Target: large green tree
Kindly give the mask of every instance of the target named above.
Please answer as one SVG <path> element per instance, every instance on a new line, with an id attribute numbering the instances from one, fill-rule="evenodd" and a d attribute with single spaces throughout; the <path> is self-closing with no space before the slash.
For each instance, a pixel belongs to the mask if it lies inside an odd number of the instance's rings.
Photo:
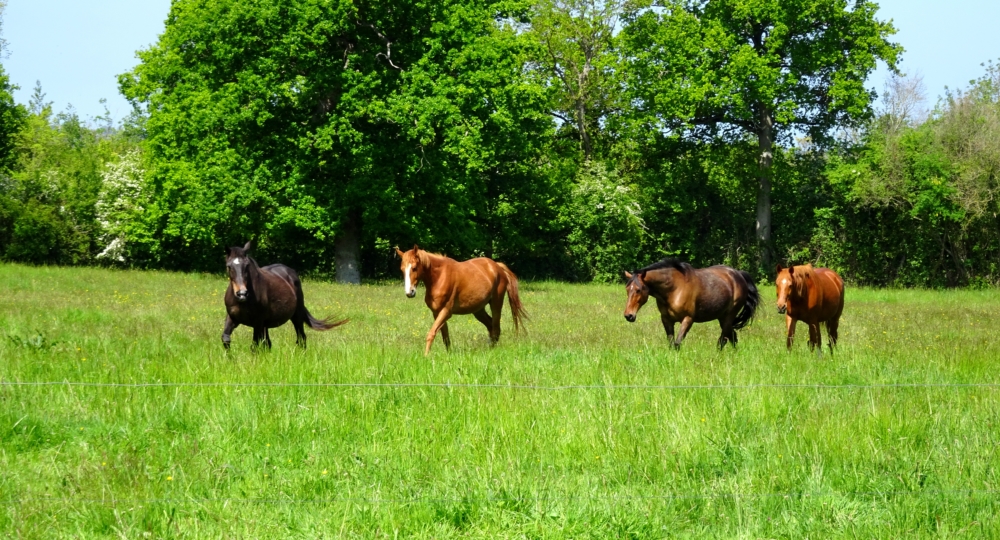
<path id="1" fill-rule="evenodd" d="M 17 104 L 13 96 L 13 92 L 16 88 L 10 81 L 2 66 L 0 66 L 0 174 L 9 169 L 15 160 L 14 151 L 17 144 L 17 136 L 25 124 L 27 113 L 24 107 Z M 0 30 L 2 30 L 2 23 L 3 13 L 6 6 L 6 1 L 0 0 Z M 5 54 L 6 42 L 0 36 L 0 59 Z"/>
<path id="2" fill-rule="evenodd" d="M 835 129 L 856 126 L 871 117 L 874 92 L 865 87 L 865 80 L 881 60 L 895 70 L 902 48 L 888 40 L 895 30 L 891 24 L 877 19 L 877 4 L 868 0 L 669 0 L 631 12 L 623 33 L 623 49 L 628 61 L 628 94 L 635 106 L 637 123 L 647 134 L 733 140 L 752 135 L 756 139 L 759 157 L 756 214 L 756 235 L 764 268 L 770 268 L 773 260 L 771 202 L 773 147 L 797 134 L 808 134 L 816 144 L 827 140 Z"/>
<path id="3" fill-rule="evenodd" d="M 516 222 L 544 198 L 531 195 L 538 186 L 536 160 L 550 126 L 544 90 L 523 80 L 525 40 L 515 27 L 524 5 L 489 0 L 436 2 L 324 0 L 175 0 L 159 43 L 139 54 L 142 63 L 120 79 L 123 94 L 147 112 L 150 203 L 131 237 L 133 258 L 149 264 L 208 268 L 216 266 L 219 245 L 255 238 L 272 255 L 313 268 L 336 261 L 338 280 L 357 282 L 360 251 L 365 247 L 416 241 L 457 254 L 491 251 L 498 214 Z"/>

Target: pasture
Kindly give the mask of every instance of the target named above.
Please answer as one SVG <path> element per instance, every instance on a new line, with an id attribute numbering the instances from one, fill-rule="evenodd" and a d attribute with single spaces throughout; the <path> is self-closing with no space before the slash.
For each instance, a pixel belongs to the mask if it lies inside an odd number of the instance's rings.
<path id="1" fill-rule="evenodd" d="M 717 324 L 695 325 L 678 353 L 669 348 L 653 304 L 642 308 L 634 325 L 623 321 L 624 286 L 522 282 L 522 299 L 530 317 L 525 334 L 514 336 L 506 303 L 500 345 L 491 350 L 485 329 L 469 315 L 451 319 L 452 353 L 438 340 L 426 359 L 422 342 L 432 320 L 421 298 L 406 299 L 400 282 L 352 287 L 305 280 L 305 304 L 316 317 L 347 316 L 351 323 L 323 334 L 308 330 L 309 349 L 296 350 L 291 325 L 272 331 L 273 352 L 253 353 L 245 326 L 234 332 L 230 355 L 221 346 L 224 276 L 2 265 L 0 277 L 0 536 L 19 538 L 88 537 L 156 537 L 447 538 L 878 537 L 1000 537 L 998 357 L 1000 291 L 858 290 L 849 286 L 836 356 L 809 354 L 803 325 L 792 353 L 786 353 L 783 318 L 775 312 L 773 284 L 761 285 L 762 307 L 754 324 L 740 333 L 739 349 L 716 352 Z"/>

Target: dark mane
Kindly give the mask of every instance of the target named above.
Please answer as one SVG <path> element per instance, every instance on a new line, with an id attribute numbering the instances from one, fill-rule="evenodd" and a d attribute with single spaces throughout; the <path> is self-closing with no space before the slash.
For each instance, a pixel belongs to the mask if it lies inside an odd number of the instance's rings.
<path id="1" fill-rule="evenodd" d="M 641 273 L 652 270 L 656 270 L 666 268 L 672 268 L 677 270 L 684 274 L 686 274 L 694 268 L 688 263 L 672 257 L 668 257 L 639 270 L 635 273 Z"/>

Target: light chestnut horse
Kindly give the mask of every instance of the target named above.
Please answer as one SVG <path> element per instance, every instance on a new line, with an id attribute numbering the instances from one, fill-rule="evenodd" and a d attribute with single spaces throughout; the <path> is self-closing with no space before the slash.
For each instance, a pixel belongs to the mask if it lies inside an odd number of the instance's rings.
<path id="1" fill-rule="evenodd" d="M 252 243 L 248 242 L 244 247 L 231 247 L 226 250 L 226 266 L 230 282 L 224 297 L 227 313 L 222 338 L 225 349 L 229 351 L 232 332 L 241 324 L 253 328 L 253 346 L 257 349 L 261 344 L 271 349 L 269 329 L 279 327 L 291 319 L 296 333 L 298 346 L 306 348 L 305 324 L 317 331 L 329 330 L 346 323 L 347 319 L 336 321 L 331 319 L 319 320 L 313 317 L 305 307 L 301 283 L 296 271 L 284 265 L 278 264 L 261 267 L 249 254 Z"/>
<path id="2" fill-rule="evenodd" d="M 844 309 L 845 288 L 843 280 L 833 271 L 827 268 L 813 268 L 811 264 L 784 268 L 779 264 L 777 268 L 777 276 L 776 280 L 778 313 L 786 315 L 787 336 L 786 345 L 790 351 L 794 338 L 796 322 L 800 320 L 809 325 L 809 347 L 811 351 L 816 348 L 818 353 L 822 351 L 821 342 L 820 323 L 826 323 L 831 354 L 838 339 L 839 320 Z"/>
<path id="3" fill-rule="evenodd" d="M 416 296 L 416 284 L 423 281 L 426 290 L 425 303 L 436 318 L 426 338 L 425 356 L 429 351 L 439 329 L 446 348 L 450 350 L 450 339 L 447 321 L 453 315 L 472 314 L 488 329 L 492 347 L 498 342 L 501 332 L 501 313 L 505 293 L 509 299 L 515 330 L 519 330 L 527 316 L 519 299 L 517 278 L 507 266 L 487 258 L 480 258 L 459 262 L 445 256 L 424 251 L 416 245 L 412 249 L 403 253 L 397 246 L 396 253 L 400 257 L 406 297 L 412 298 Z M 485 309 L 490 306 L 490 315 Z"/>
<path id="4" fill-rule="evenodd" d="M 759 301 L 759 293 L 751 276 L 746 272 L 720 265 L 696 270 L 689 264 L 670 257 L 633 273 L 625 272 L 627 300 L 624 316 L 627 321 L 635 322 L 638 310 L 646 303 L 651 295 L 655 299 L 666 334 L 675 349 L 679 349 L 681 342 L 693 324 L 718 320 L 722 331 L 717 344 L 720 350 L 729 342 L 734 348 L 738 341 L 736 331 L 745 327 L 752 321 Z M 675 339 L 674 325 L 679 322 L 680 327 Z"/>

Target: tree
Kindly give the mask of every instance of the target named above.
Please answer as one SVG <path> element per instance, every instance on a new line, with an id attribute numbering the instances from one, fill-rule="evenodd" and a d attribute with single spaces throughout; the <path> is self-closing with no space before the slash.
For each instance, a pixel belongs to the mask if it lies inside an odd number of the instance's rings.
<path id="1" fill-rule="evenodd" d="M 531 23 L 531 36 L 537 41 L 539 54 L 535 61 L 535 68 L 547 79 L 545 83 L 555 90 L 555 110 L 551 113 L 562 122 L 576 129 L 585 161 L 590 160 L 595 150 L 595 137 L 603 120 L 616 106 L 616 101 L 620 96 L 620 89 L 616 82 L 618 72 L 615 68 L 616 58 L 613 53 L 614 38 L 619 28 L 620 18 L 626 3 L 622 0 L 540 0 L 535 5 Z"/>
<path id="2" fill-rule="evenodd" d="M 550 126 L 541 89 L 522 81 L 524 39 L 507 21 L 519 16 L 517 4 L 489 0 L 440 2 L 321 0 L 176 0 L 158 44 L 140 53 L 141 64 L 120 79 L 123 94 L 150 114 L 146 127 L 151 204 L 143 209 L 143 225 L 149 232 L 134 250 L 140 262 L 185 268 L 215 268 L 219 245 L 255 239 L 263 252 L 309 269 L 336 264 L 338 280 L 357 282 L 360 253 L 367 246 L 411 242 L 463 254 L 487 249 L 491 207 L 483 201 L 501 199 L 515 187 L 533 184 L 531 159 Z"/>
<path id="3" fill-rule="evenodd" d="M 8 76 L 0 64 L 0 173 L 2 173 L 13 165 L 15 159 L 14 150 L 17 143 L 17 136 L 24 126 L 27 116 L 27 112 L 24 107 L 14 101 L 13 92 L 18 88 L 11 84 Z M 6 5 L 6 1 L 0 0 L 0 29 L 2 29 L 2 16 Z M 6 42 L 0 36 L 0 59 L 5 54 Z"/>
<path id="4" fill-rule="evenodd" d="M 664 2 L 629 13 L 623 33 L 623 46 L 628 64 L 627 96 L 636 103 L 639 122 L 648 132 L 699 139 L 737 139 L 749 135 L 756 138 L 759 158 L 756 215 L 756 235 L 763 267 L 769 272 L 773 259 L 771 205 L 773 146 L 787 141 L 797 133 L 806 133 L 815 144 L 830 140 L 832 129 L 858 125 L 871 117 L 874 93 L 863 86 L 880 59 L 895 70 L 902 48 L 888 40 L 895 31 L 891 23 L 876 19 L 877 4 L 868 0 L 681 0 Z"/>

